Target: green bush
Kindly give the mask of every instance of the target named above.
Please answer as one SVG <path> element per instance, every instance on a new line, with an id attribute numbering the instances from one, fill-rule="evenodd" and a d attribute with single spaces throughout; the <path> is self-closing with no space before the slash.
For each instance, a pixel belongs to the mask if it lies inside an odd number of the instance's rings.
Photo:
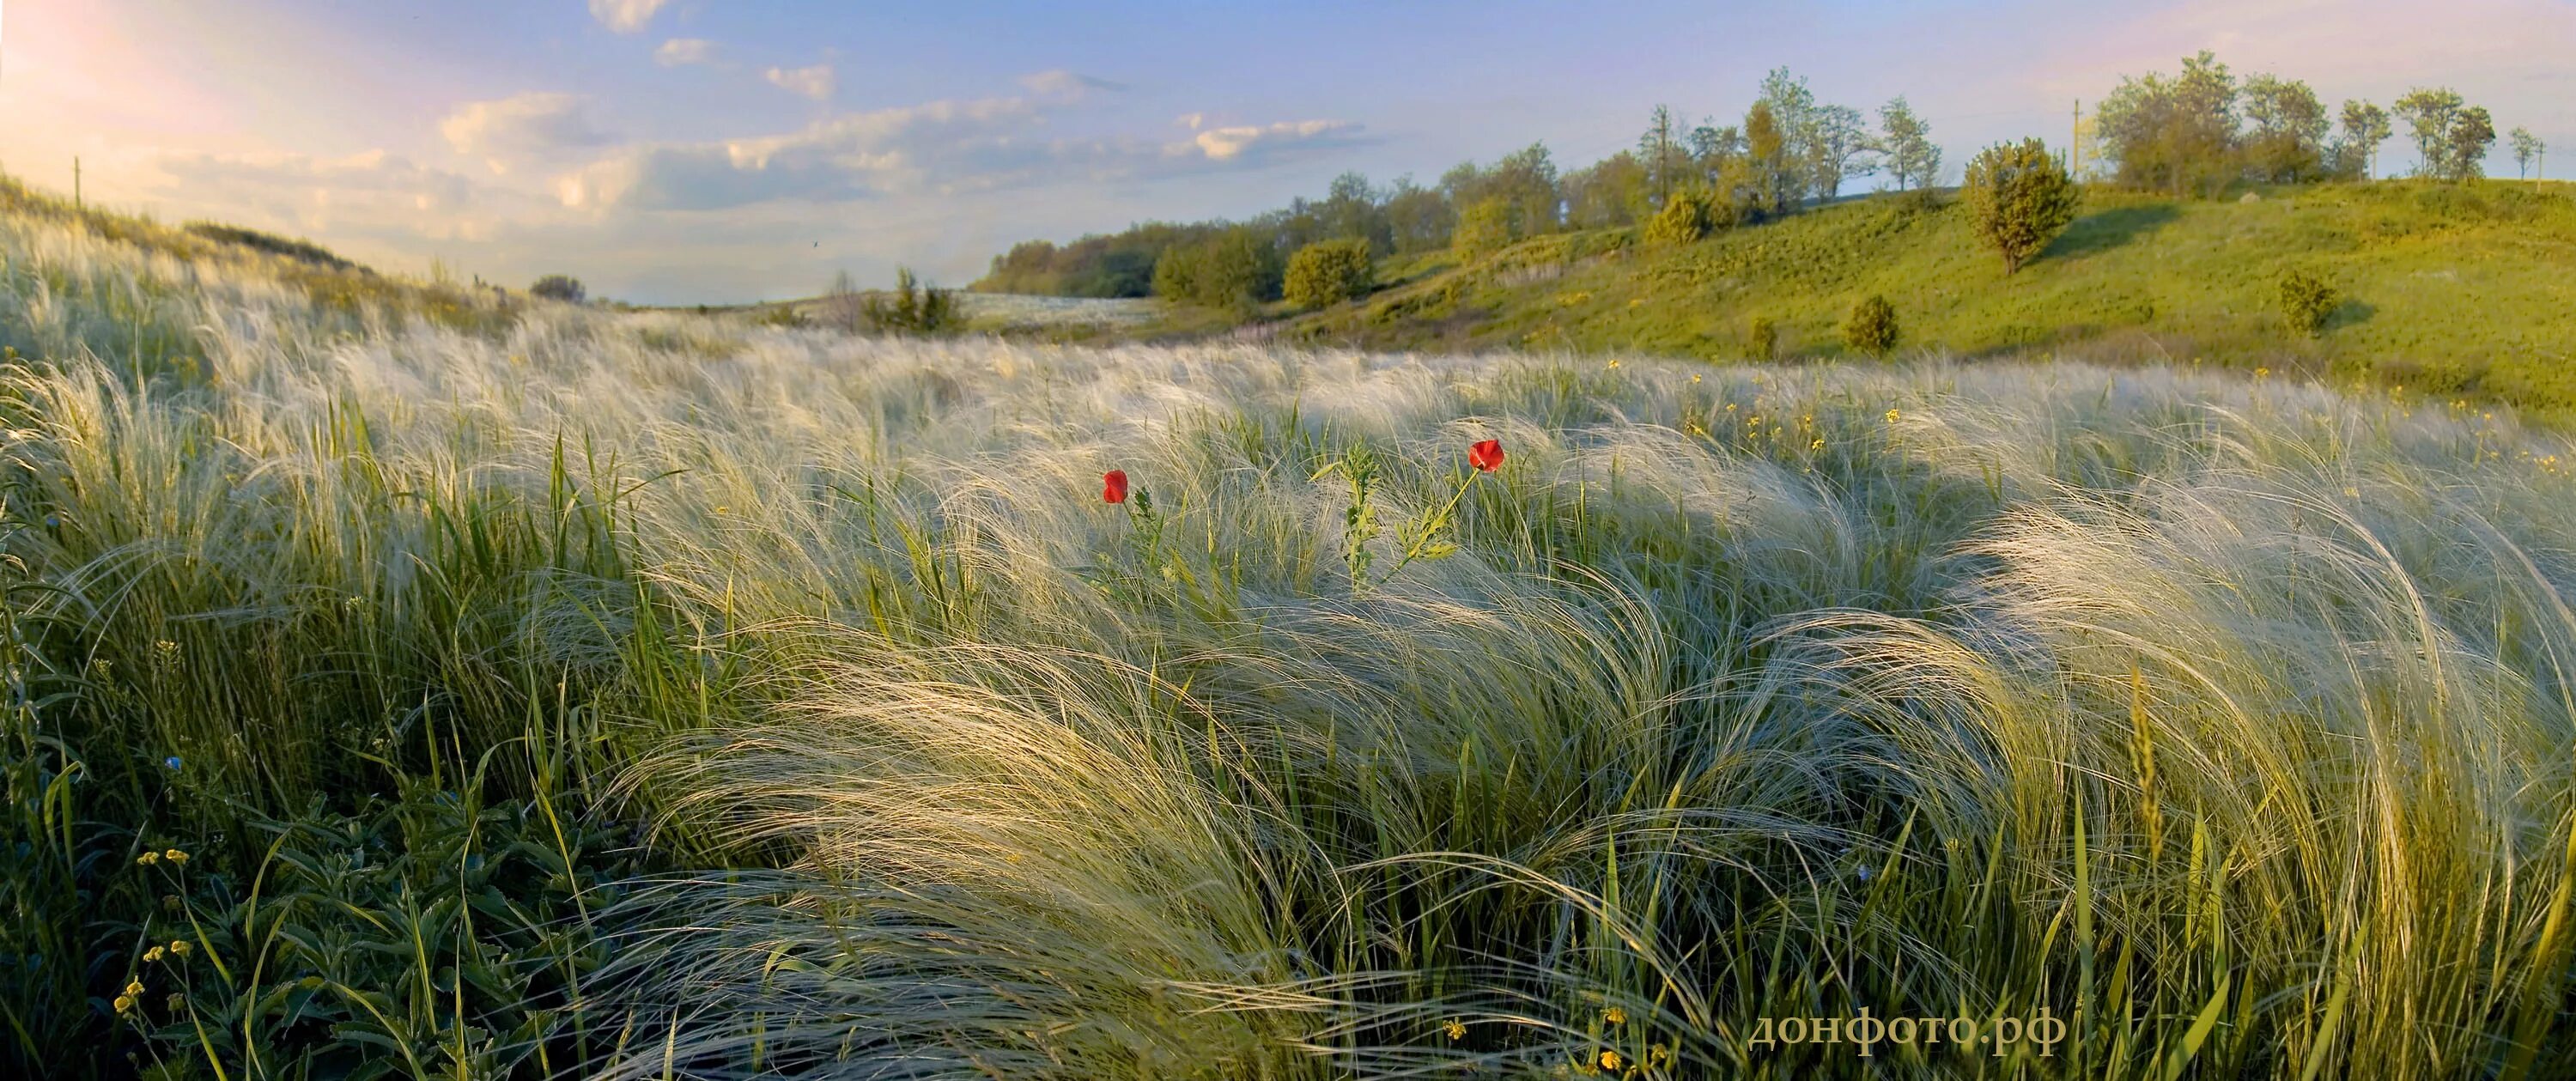
<path id="1" fill-rule="evenodd" d="M 861 304 L 861 314 L 868 325 L 880 333 L 905 334 L 931 334 L 950 329 L 957 318 L 953 291 L 920 284 L 908 268 L 898 268 L 897 287 L 889 294 L 868 295 Z"/>
<path id="2" fill-rule="evenodd" d="M 1696 242 L 1707 236 L 1714 226 L 1710 197 L 1696 191 L 1677 191 L 1669 198 L 1664 206 L 1647 222 L 1643 238 L 1651 246 L 1680 246 Z"/>
<path id="3" fill-rule="evenodd" d="M 1842 327 L 1846 344 L 1854 350 L 1882 357 L 1896 345 L 1899 330 L 1893 305 L 1883 296 L 1874 294 L 1856 302 Z"/>
<path id="4" fill-rule="evenodd" d="M 1748 341 L 1751 354 L 1755 359 L 1766 360 L 1775 358 L 1778 353 L 1778 331 L 1775 321 L 1767 317 L 1756 317 L 1751 320 L 1748 332 Z"/>
<path id="5" fill-rule="evenodd" d="M 2015 144 L 1999 144 L 1988 148 L 1969 163 L 1960 193 L 1978 233 L 2002 255 L 2008 275 L 2039 254 L 2055 236 L 2072 223 L 2081 195 L 2074 181 L 2041 140 L 2034 138 Z"/>
<path id="6" fill-rule="evenodd" d="M 1373 270 L 1368 244 L 1364 240 L 1344 239 L 1315 242 L 1300 249 L 1287 262 L 1283 286 L 1285 299 L 1302 307 L 1319 308 L 1366 295 L 1373 285 Z"/>
<path id="7" fill-rule="evenodd" d="M 585 300 L 586 290 L 578 280 L 566 275 L 554 274 L 541 277 L 529 287 L 529 294 L 539 298 L 577 304 Z"/>
<path id="8" fill-rule="evenodd" d="M 2318 276 L 2296 268 L 2283 271 L 2278 280 L 2278 300 L 2284 319 L 2293 331 L 2313 337 L 2321 332 L 2329 316 L 2339 306 L 2341 298 L 2332 285 Z"/>

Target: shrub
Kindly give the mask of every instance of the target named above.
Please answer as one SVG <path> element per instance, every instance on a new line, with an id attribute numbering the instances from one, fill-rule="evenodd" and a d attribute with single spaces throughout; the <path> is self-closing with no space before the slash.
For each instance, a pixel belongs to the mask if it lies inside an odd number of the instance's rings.
<path id="1" fill-rule="evenodd" d="M 1287 263 L 1283 287 L 1286 300 L 1303 307 L 1318 308 L 1366 295 L 1373 283 L 1373 271 L 1367 241 L 1352 239 L 1318 241 L 1299 249 Z"/>
<path id="2" fill-rule="evenodd" d="M 1751 353 L 1754 358 L 1764 360 L 1776 358 L 1778 350 L 1778 333 L 1776 323 L 1768 317 L 1756 317 L 1751 320 L 1748 336 Z"/>
<path id="3" fill-rule="evenodd" d="M 586 291 L 578 280 L 566 275 L 555 274 L 542 277 L 529 287 L 529 293 L 535 297 L 575 304 L 581 303 L 586 298 Z"/>
<path id="4" fill-rule="evenodd" d="M 2015 144 L 1998 144 L 1983 151 L 1968 165 L 1961 193 L 1977 232 L 2001 253 L 2008 275 L 2039 253 L 2072 222 L 2081 197 L 2078 187 L 2041 140 L 2034 138 Z"/>
<path id="5" fill-rule="evenodd" d="M 2321 332 L 2327 319 L 2340 303 L 2340 297 L 2332 285 L 2318 276 L 2296 268 L 2283 271 L 2278 281 L 2278 301 L 2285 320 L 2293 331 L 2313 337 Z"/>
<path id="6" fill-rule="evenodd" d="M 1855 304 L 1844 323 L 1843 333 L 1846 344 L 1854 350 L 1882 356 L 1894 347 L 1898 338 L 1898 327 L 1893 306 L 1883 295 L 1872 294 Z"/>
<path id="7" fill-rule="evenodd" d="M 879 333 L 907 334 L 930 334 L 949 329 L 956 318 L 953 292 L 919 283 L 909 268 L 899 268 L 897 285 L 890 295 L 882 294 L 866 297 L 861 304 L 863 319 Z"/>
<path id="8" fill-rule="evenodd" d="M 1707 236 L 1713 227 L 1709 197 L 1695 191 L 1677 191 L 1667 201 L 1664 207 L 1649 220 L 1644 230 L 1644 241 L 1653 246 L 1680 246 L 1696 242 Z"/>
<path id="9" fill-rule="evenodd" d="M 1498 250 L 1515 240 L 1518 234 L 1513 205 L 1506 200 L 1498 197 L 1484 200 L 1469 207 L 1462 213 L 1453 238 L 1453 247 L 1463 256 L 1474 256 Z"/>

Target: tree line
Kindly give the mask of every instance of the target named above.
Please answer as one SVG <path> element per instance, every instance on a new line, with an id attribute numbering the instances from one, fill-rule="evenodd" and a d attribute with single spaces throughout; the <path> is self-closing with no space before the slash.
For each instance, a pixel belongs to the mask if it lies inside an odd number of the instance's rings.
<path id="1" fill-rule="evenodd" d="M 1927 122 L 1899 95 L 1866 115 L 1858 108 L 1822 101 L 1804 79 L 1781 67 L 1766 74 L 1752 103 L 1735 122 L 1686 121 L 1670 106 L 1654 106 L 1635 145 L 1579 169 L 1562 170 L 1542 142 L 1485 163 L 1462 162 L 1426 186 L 1407 176 L 1381 186 L 1356 171 L 1335 177 L 1325 193 L 1243 221 L 1149 222 L 1067 243 L 1027 241 L 996 257 L 975 290 L 1094 297 L 1156 296 L 1210 306 L 1248 306 L 1286 295 L 1297 252 L 1328 241 L 1339 246 L 1313 262 L 1332 267 L 1331 289 L 1300 289 L 1309 298 L 1366 292 L 1367 261 L 1452 248 L 1469 256 L 1552 232 L 1640 227 L 1648 242 L 1695 240 L 1712 230 L 1755 223 L 1838 198 L 1851 181 L 1878 175 L 1900 190 L 1932 188 L 1942 181 L 1943 156 Z M 2419 175 L 2452 182 L 2479 178 L 2496 134 L 2490 114 L 2447 88 L 2416 89 L 2387 107 L 2353 99 L 2331 115 L 2307 83 L 2266 73 L 2239 78 L 2207 51 L 2183 60 L 2180 73 L 2124 77 L 2091 119 L 2091 174 L 2101 181 L 2183 197 L 2215 197 L 2238 185 L 2362 180 L 2376 176 L 2378 150 L 2404 123 L 2421 156 Z M 2518 166 L 2536 166 L 2544 147 L 2525 130 L 2510 136 Z"/>

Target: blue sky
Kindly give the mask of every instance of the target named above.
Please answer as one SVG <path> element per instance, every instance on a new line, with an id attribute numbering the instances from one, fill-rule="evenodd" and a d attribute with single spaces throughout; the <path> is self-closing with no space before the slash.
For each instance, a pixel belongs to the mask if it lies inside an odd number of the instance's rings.
<path id="1" fill-rule="evenodd" d="M 292 0 L 0 0 L 0 167 L 45 187 L 66 188 L 78 154 L 89 198 L 174 219 L 213 217 L 307 236 L 389 269 L 422 272 L 433 261 L 514 284 L 560 270 L 606 295 L 645 302 L 723 302 L 811 293 L 838 268 L 876 282 L 904 263 L 961 283 L 1012 240 L 1110 230 L 1140 219 L 1247 215 L 1320 190 L 1340 170 L 1424 178 L 1543 139 L 1568 169 L 1630 144 L 1650 105 L 1667 102 L 1687 118 L 1740 116 L 1764 70 L 1789 65 L 1825 99 L 1865 109 L 1904 93 L 1957 164 L 1983 143 L 2034 134 L 2062 142 L 2074 99 L 2095 100 L 2125 73 L 2173 69 L 2179 56 L 2208 47 L 2240 73 L 2267 70 L 2310 82 L 2330 107 L 2349 96 L 2387 102 L 2414 85 L 2445 85 L 2576 155 L 2576 6 L 2562 0 L 2144 2 L 2102 7 L 2056 3 L 1588 4 L 1519 2 L 1231 3 L 861 5 L 783 0 L 457 0 L 447 3 Z M 2412 164 L 2402 136 L 2384 148 L 2383 172 Z M 2513 174 L 2501 149 L 2489 169 Z"/>

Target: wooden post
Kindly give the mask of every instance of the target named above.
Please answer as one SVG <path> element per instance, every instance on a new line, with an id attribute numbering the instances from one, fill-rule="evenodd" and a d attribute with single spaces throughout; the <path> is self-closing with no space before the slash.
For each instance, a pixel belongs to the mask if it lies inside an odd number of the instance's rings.
<path id="1" fill-rule="evenodd" d="M 79 158 L 76 154 L 74 161 L 74 190 L 76 211 L 85 209 L 81 191 L 81 167 Z"/>

